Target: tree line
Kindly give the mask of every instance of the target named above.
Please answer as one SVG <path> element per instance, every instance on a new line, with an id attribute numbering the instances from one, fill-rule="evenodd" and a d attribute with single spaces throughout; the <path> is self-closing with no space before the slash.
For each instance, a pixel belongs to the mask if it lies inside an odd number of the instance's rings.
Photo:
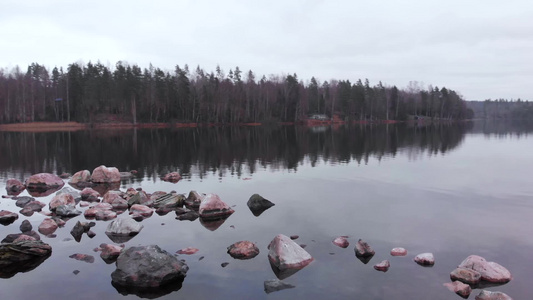
<path id="1" fill-rule="evenodd" d="M 451 89 L 434 87 L 423 88 L 418 82 L 411 82 L 403 89 L 381 83 L 372 86 L 367 78 L 353 83 L 348 80 L 333 80 L 321 82 L 314 77 L 304 83 L 296 74 L 263 76 L 259 79 L 252 70 L 244 73 L 237 66 L 226 74 L 218 65 L 215 71 L 207 72 L 199 66 L 191 71 L 187 65 L 176 65 L 173 71 L 168 71 L 152 66 L 142 69 L 137 65 L 120 61 L 112 68 L 99 63 L 71 63 L 66 69 L 54 67 L 50 73 L 44 65 L 32 63 L 24 73 L 18 66 L 10 70 L 0 68 L 0 123 L 9 123 L 43 121 L 75 121 L 87 123 L 113 119 L 130 122 L 184 122 L 205 123 L 296 122 L 306 119 L 310 114 L 322 114 L 331 118 L 335 115 L 344 120 L 405 120 L 411 117 L 423 116 L 427 118 L 453 120 L 471 118 L 472 113 L 459 93 Z"/>
<path id="2" fill-rule="evenodd" d="M 473 110 L 476 118 L 491 119 L 503 119 L 526 120 L 533 120 L 533 103 L 527 100 L 517 99 L 515 100 L 499 99 L 494 100 L 488 99 L 484 101 L 468 101 L 467 106 Z"/>

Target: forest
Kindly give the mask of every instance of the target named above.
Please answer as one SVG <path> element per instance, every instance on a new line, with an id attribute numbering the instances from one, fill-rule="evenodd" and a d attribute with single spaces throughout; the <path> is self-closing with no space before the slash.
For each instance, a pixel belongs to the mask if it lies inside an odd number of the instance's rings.
<path id="1" fill-rule="evenodd" d="M 31 63 L 25 72 L 18 66 L 11 69 L 0 69 L 0 123 L 17 123 L 41 121 L 95 123 L 109 121 L 140 123 L 178 123 L 182 122 L 226 124 L 283 122 L 299 122 L 314 114 L 325 115 L 330 118 L 334 116 L 346 121 L 403 120 L 420 117 L 443 120 L 459 120 L 472 118 L 473 112 L 467 106 L 459 92 L 443 87 L 424 87 L 416 81 L 411 81 L 405 89 L 386 85 L 381 82 L 371 85 L 368 79 L 352 82 L 345 80 L 320 81 L 313 77 L 305 82 L 296 75 L 271 75 L 258 78 L 253 71 L 243 72 L 237 67 L 226 72 L 218 66 L 215 71 L 207 72 L 199 66 L 194 70 L 176 65 L 172 72 L 152 66 L 142 69 L 137 65 L 119 61 L 112 67 L 99 63 L 71 63 L 66 69 L 54 67 L 51 71 L 37 63 Z"/>
<path id="2" fill-rule="evenodd" d="M 525 120 L 533 120 L 533 103 L 526 100 L 519 99 L 515 100 L 499 99 L 494 100 L 488 99 L 484 101 L 468 101 L 466 105 L 474 111 L 475 118 L 490 119 L 502 119 Z"/>

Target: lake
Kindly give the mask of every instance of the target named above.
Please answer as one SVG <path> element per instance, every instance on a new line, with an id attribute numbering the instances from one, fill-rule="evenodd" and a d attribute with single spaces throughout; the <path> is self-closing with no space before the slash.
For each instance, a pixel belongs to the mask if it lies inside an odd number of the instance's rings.
<path id="1" fill-rule="evenodd" d="M 125 245 L 130 246 L 155 244 L 172 254 L 186 246 L 200 249 L 196 254 L 177 256 L 186 260 L 189 270 L 179 291 L 160 291 L 159 299 L 462 299 L 442 285 L 450 280 L 449 273 L 469 255 L 476 254 L 505 266 L 514 276 L 508 284 L 486 288 L 492 291 L 503 291 L 515 299 L 529 299 L 533 293 L 530 281 L 533 261 L 528 258 L 533 248 L 533 187 L 531 175 L 533 164 L 533 125 L 520 123 L 467 122 L 426 126 L 411 124 L 323 127 L 228 127 L 164 129 L 98 130 L 36 133 L 0 132 L 0 195 L 6 195 L 5 184 L 8 178 L 24 179 L 38 172 L 71 173 L 104 165 L 117 167 L 121 171 L 138 170 L 136 177 L 121 182 L 120 189 L 141 188 L 146 192 L 165 191 L 215 193 L 236 211 L 215 230 L 198 221 L 179 221 L 173 212 L 163 216 L 155 215 L 141 222 L 145 228 Z M 135 294 L 123 296 L 111 284 L 111 274 L 115 269 L 115 264 L 106 264 L 93 249 L 103 243 L 113 243 L 104 233 L 109 221 L 96 221 L 94 239 L 84 235 L 80 242 L 74 241 L 69 233 L 76 221 L 86 219 L 82 215 L 70 220 L 51 237 L 40 237 L 53 248 L 53 255 L 33 270 L 0 280 L 0 299 L 137 299 Z M 283 280 L 296 287 L 268 294 L 264 290 L 264 281 L 276 278 L 267 258 L 267 245 L 279 233 L 300 236 L 295 241 L 315 258 L 311 264 Z M 251 260 L 235 260 L 226 253 L 228 245 L 246 239 L 257 244 L 261 253 Z M 255 192 L 276 204 L 258 217 L 254 216 L 245 203 Z M 36 213 L 29 217 L 21 216 L 12 224 L 0 227 L 0 237 L 19 232 L 20 223 L 27 218 L 36 229 L 46 216 Z M 366 265 L 354 256 L 354 246 L 358 239 L 368 242 L 377 254 Z M 413 261 L 414 255 L 432 251 L 436 260 L 434 267 L 421 267 Z M 160 176 L 177 170 L 184 179 L 174 184 L 160 180 Z M 68 258 L 76 252 L 96 256 L 93 264 Z M 332 240 L 341 235 L 349 236 L 350 247 L 343 249 L 333 244 Z M 13 199 L 0 199 L 0 209 L 19 212 Z M 392 266 L 387 273 L 374 270 L 373 265 L 387 258 Z M 391 257 L 390 249 L 403 246 L 409 253 L 404 257 Z M 48 204 L 53 195 L 36 199 Z M 472 291 L 471 300 L 481 290 Z"/>

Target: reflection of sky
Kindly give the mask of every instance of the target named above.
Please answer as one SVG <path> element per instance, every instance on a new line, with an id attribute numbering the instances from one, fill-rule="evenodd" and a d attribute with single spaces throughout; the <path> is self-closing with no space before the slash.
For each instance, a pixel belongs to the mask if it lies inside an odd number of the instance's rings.
<path id="1" fill-rule="evenodd" d="M 139 184 L 124 184 L 122 188 L 142 186 L 147 192 L 175 190 L 183 194 L 191 190 L 216 193 L 236 211 L 220 228 L 212 232 L 201 226 L 198 220 L 192 222 L 175 220 L 174 212 L 162 217 L 156 215 L 144 221 L 145 228 L 126 245 L 155 244 L 172 253 L 187 246 L 201 249 L 194 256 L 180 255 L 191 268 L 181 290 L 160 299 L 190 298 L 195 299 L 341 299 L 351 298 L 370 299 L 450 299 L 454 297 L 441 283 L 449 281 L 449 273 L 469 254 L 477 254 L 508 267 L 515 277 L 509 284 L 491 289 L 504 291 L 516 299 L 522 299 L 531 294 L 529 270 L 533 266 L 528 257 L 532 246 L 530 221 L 533 210 L 533 187 L 529 183 L 529 171 L 533 163 L 533 139 L 487 139 L 480 135 L 468 135 L 460 147 L 443 155 L 432 155 L 415 161 L 403 152 L 382 159 L 370 158 L 368 163 L 335 164 L 320 162 L 313 168 L 306 162 L 301 163 L 296 171 L 260 169 L 252 175 L 218 177 L 216 173 L 200 178 L 196 177 L 174 184 L 148 179 Z M 0 280 L 0 290 L 16 299 L 33 298 L 124 299 L 110 284 L 110 275 L 115 265 L 106 265 L 92 249 L 109 240 L 104 233 L 107 222 L 97 222 L 95 239 L 84 236 L 79 244 L 74 241 L 64 241 L 77 220 L 70 220 L 65 227 L 58 230 L 56 239 L 42 238 L 53 246 L 53 255 L 34 271 L 14 276 L 14 280 Z M 313 263 L 285 280 L 297 287 L 268 295 L 263 292 L 263 281 L 275 278 L 267 259 L 267 245 L 277 233 L 301 236 L 296 241 L 307 245 L 306 250 L 316 259 Z M 261 252 L 255 259 L 244 261 L 235 260 L 226 253 L 226 247 L 239 240 L 256 242 Z M 256 218 L 245 205 L 252 193 L 257 193 L 277 204 Z M 376 255 L 366 266 L 356 259 L 353 250 L 354 244 L 361 237 L 376 250 Z M 437 262 L 433 268 L 422 268 L 411 261 L 420 252 L 434 252 Z M 88 264 L 68 258 L 72 253 L 84 253 L 96 256 L 95 264 Z M 349 235 L 350 246 L 346 249 L 336 247 L 330 242 L 339 235 Z M 21 216 L 13 225 L 0 227 L 0 236 L 15 232 L 25 217 Z M 384 259 L 392 261 L 388 273 L 377 272 L 371 267 Z M 392 247 L 405 247 L 409 252 L 408 257 L 391 257 L 388 253 Z M 1 199 L 1 208 L 18 212 L 13 200 Z M 35 229 L 45 216 L 36 214 L 28 218 Z M 225 269 L 219 265 L 224 262 L 230 263 Z M 72 270 L 82 271 L 74 277 Z"/>

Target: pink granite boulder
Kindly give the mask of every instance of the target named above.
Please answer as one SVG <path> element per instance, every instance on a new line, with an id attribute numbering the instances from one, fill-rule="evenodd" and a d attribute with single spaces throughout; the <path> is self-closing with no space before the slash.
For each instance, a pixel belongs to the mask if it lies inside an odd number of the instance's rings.
<path id="1" fill-rule="evenodd" d="M 147 206 L 139 204 L 134 204 L 129 208 L 129 212 L 133 219 L 142 219 L 151 217 L 153 213 L 153 210 Z"/>
<path id="2" fill-rule="evenodd" d="M 128 202 L 124 199 L 121 196 L 121 192 L 115 191 L 108 191 L 103 197 L 102 203 L 107 203 L 112 205 L 113 209 L 118 210 L 123 210 L 128 209 Z"/>
<path id="3" fill-rule="evenodd" d="M 236 259 L 242 259 L 244 260 L 253 258 L 259 254 L 259 250 L 257 246 L 253 243 L 249 241 L 242 241 L 234 243 L 227 248 L 227 253 L 231 256 Z"/>
<path id="4" fill-rule="evenodd" d="M 207 194 L 203 199 L 199 207 L 199 214 L 202 219 L 207 220 L 223 218 L 229 216 L 235 211 L 231 208 L 224 202 L 220 199 L 218 195 L 214 194 Z"/>
<path id="5" fill-rule="evenodd" d="M 0 213 L 0 224 L 4 225 L 8 225 L 12 223 L 16 220 L 18 219 L 18 214 L 16 213 L 5 210 L 1 210 Z"/>
<path id="6" fill-rule="evenodd" d="M 105 244 L 105 243 L 100 245 L 101 253 L 100 252 L 100 257 L 107 263 L 113 263 L 111 262 L 117 261 L 116 260 L 120 254 L 123 248 L 123 247 L 111 244 Z"/>
<path id="7" fill-rule="evenodd" d="M 289 269 L 302 269 L 314 260 L 312 256 L 299 245 L 292 240 L 288 237 L 282 234 L 279 234 L 271 241 L 268 247 L 269 251 L 268 256 L 269 259 L 272 264 L 281 271 Z"/>
<path id="8" fill-rule="evenodd" d="M 88 202 L 99 202 L 99 197 L 101 197 L 100 193 L 93 189 L 87 187 L 82 190 L 80 194 L 81 195 L 81 199 Z"/>
<path id="9" fill-rule="evenodd" d="M 48 235 L 53 233 L 57 230 L 58 226 L 58 225 L 54 220 L 50 218 L 45 218 L 38 227 L 38 231 L 42 234 L 44 235 Z"/>
<path id="10" fill-rule="evenodd" d="M 414 261 L 420 265 L 429 266 L 431 266 L 435 264 L 435 259 L 433 254 L 431 253 L 424 253 L 417 255 L 414 259 Z"/>
<path id="11" fill-rule="evenodd" d="M 475 255 L 469 255 L 457 268 L 471 269 L 477 272 L 481 275 L 481 280 L 483 280 L 494 283 L 504 283 L 509 282 L 512 278 L 511 273 L 504 267 L 494 262 L 488 262 L 482 257 Z"/>
<path id="12" fill-rule="evenodd" d="M 481 278 L 481 274 L 478 272 L 472 269 L 461 268 L 457 268 L 449 274 L 452 281 L 460 281 L 467 284 L 474 285 L 478 284 L 480 282 Z"/>
<path id="13" fill-rule="evenodd" d="M 120 173 L 118 169 L 114 167 L 107 167 L 103 165 L 101 165 L 93 170 L 92 174 L 91 179 L 93 183 L 113 183 L 120 182 L 121 178 L 121 177 Z"/>
<path id="14" fill-rule="evenodd" d="M 388 260 L 384 260 L 379 263 L 375 265 L 374 264 L 374 269 L 379 271 L 386 272 L 387 272 L 390 267 L 390 262 Z"/>
<path id="15" fill-rule="evenodd" d="M 19 194 L 26 188 L 24 184 L 18 180 L 16 179 L 8 179 L 6 183 L 6 190 L 9 196 L 10 195 L 17 195 Z"/>
<path id="16" fill-rule="evenodd" d="M 76 206 L 76 202 L 73 196 L 69 194 L 63 193 L 65 194 L 60 194 L 53 197 L 49 204 L 49 208 L 52 212 L 53 211 L 58 207 L 62 205 L 72 206 Z"/>
<path id="17" fill-rule="evenodd" d="M 38 173 L 40 174 L 35 174 L 26 179 L 25 184 L 26 188 L 36 190 L 42 191 L 52 189 L 58 189 L 63 187 L 64 183 L 63 179 L 62 179 L 56 175 L 48 173 Z"/>
<path id="18" fill-rule="evenodd" d="M 76 185 L 82 183 L 86 183 L 91 181 L 91 174 L 89 170 L 83 170 L 75 173 L 71 178 L 69 182 L 69 184 L 73 184 Z"/>

